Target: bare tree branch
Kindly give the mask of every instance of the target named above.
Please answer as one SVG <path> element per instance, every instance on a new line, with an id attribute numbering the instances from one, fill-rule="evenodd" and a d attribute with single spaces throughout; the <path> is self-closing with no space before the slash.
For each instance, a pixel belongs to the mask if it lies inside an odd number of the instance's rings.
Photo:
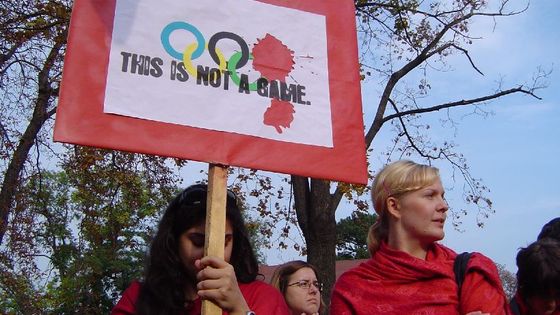
<path id="1" fill-rule="evenodd" d="M 465 49 L 456 45 L 457 44 L 452 44 L 451 46 L 458 50 L 462 51 L 468 59 L 471 65 L 476 71 L 482 75 L 484 75 L 476 66 L 469 53 L 468 50 Z"/>
<path id="2" fill-rule="evenodd" d="M 396 114 L 389 115 L 383 118 L 382 123 L 384 123 L 395 118 L 410 115 L 438 111 L 442 109 L 475 104 L 499 98 L 503 96 L 515 93 L 522 93 L 530 95 L 535 98 L 541 100 L 541 98 L 534 94 L 533 91 L 526 89 L 522 87 L 518 87 L 503 91 L 490 95 L 478 98 L 468 100 L 464 100 L 448 103 L 438 105 L 426 108 L 421 108 L 405 111 L 394 113 Z"/>

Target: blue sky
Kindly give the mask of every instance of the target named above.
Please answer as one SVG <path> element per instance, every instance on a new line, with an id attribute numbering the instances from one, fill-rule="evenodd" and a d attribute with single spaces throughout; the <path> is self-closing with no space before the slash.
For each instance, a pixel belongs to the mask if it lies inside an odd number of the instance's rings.
<path id="1" fill-rule="evenodd" d="M 460 228 L 462 232 L 455 230 L 450 224 L 446 224 L 446 236 L 443 243 L 458 251 L 480 251 L 513 272 L 516 272 L 515 257 L 518 249 L 534 241 L 542 226 L 552 218 L 560 216 L 560 172 L 557 161 L 560 154 L 560 71 L 560 34 L 556 26 L 560 2 L 553 0 L 532 1 L 529 9 L 521 15 L 498 19 L 492 32 L 493 22 L 488 20 L 472 25 L 472 34 L 484 38 L 471 46 L 470 52 L 478 68 L 484 73 L 483 77 L 474 73 L 464 58 L 455 57 L 450 60 L 450 65 L 455 68 L 454 72 L 441 73 L 429 78 L 432 83 L 434 98 L 448 101 L 473 97 L 487 93 L 495 87 L 498 80 L 502 80 L 504 87 L 512 87 L 519 83 L 529 83 L 538 66 L 554 70 L 548 79 L 548 88 L 536 92 L 543 100 L 520 95 L 505 97 L 485 107 L 491 113 L 488 117 L 474 116 L 464 116 L 465 110 L 458 112 L 455 117 L 459 123 L 454 141 L 459 145 L 459 151 L 465 155 L 475 177 L 481 178 L 489 188 L 495 214 L 484 220 L 484 228 L 479 228 L 476 223 L 476 210 L 468 214 Z M 463 205 L 457 193 L 451 192 L 448 199 L 452 207 L 459 208 Z M 442 166 L 442 179 L 445 186 L 454 186 L 449 174 Z M 387 140 L 379 136 L 375 141 L 382 142 Z M 365 96 L 369 88 L 363 86 Z"/>
<path id="2" fill-rule="evenodd" d="M 484 228 L 477 228 L 473 214 L 463 224 L 464 233 L 459 233 L 447 225 L 445 244 L 459 251 L 481 251 L 498 263 L 505 264 L 508 270 L 516 272 L 515 256 L 519 248 L 527 245 L 535 240 L 542 226 L 552 218 L 560 216 L 560 193 L 558 159 L 560 155 L 560 94 L 559 90 L 560 76 L 560 34 L 557 30 L 557 13 L 560 9 L 560 2 L 553 0 L 532 1 L 528 11 L 518 16 L 498 20 L 494 32 L 484 34 L 484 39 L 473 50 L 487 79 L 503 77 L 505 82 L 529 81 L 538 66 L 554 70 L 548 80 L 548 87 L 536 93 L 544 99 L 540 101 L 529 97 L 517 96 L 508 97 L 494 103 L 490 107 L 495 114 L 485 119 L 471 119 L 460 127 L 457 140 L 461 145 L 461 150 L 467 157 L 472 169 L 491 189 L 490 196 L 494 203 L 495 214 L 486 219 Z"/>
<path id="3" fill-rule="evenodd" d="M 553 0 L 539 0 L 531 3 L 527 12 L 516 16 L 491 20 L 480 20 L 471 25 L 471 35 L 482 38 L 469 48 L 472 57 L 484 76 L 477 75 L 463 57 L 455 56 L 448 59 L 452 72 L 432 73 L 428 78 L 432 86 L 430 98 L 420 104 L 428 106 L 441 102 L 472 98 L 488 94 L 496 88 L 497 81 L 501 81 L 504 87 L 514 87 L 521 83 L 529 83 L 538 66 L 554 70 L 547 81 L 548 87 L 537 92 L 542 101 L 523 95 L 508 96 L 483 107 L 490 114 L 485 117 L 469 114 L 470 110 L 455 111 L 453 115 L 458 127 L 453 131 L 441 126 L 430 133 L 433 138 L 448 138 L 455 135 L 454 142 L 459 145 L 458 150 L 465 155 L 475 177 L 480 178 L 491 189 L 489 196 L 493 202 L 495 213 L 483 220 L 484 228 L 478 228 L 476 208 L 471 207 L 468 215 L 462 218 L 461 231 L 455 230 L 450 223 L 446 224 L 446 236 L 443 243 L 457 251 L 480 251 L 512 272 L 516 271 L 515 256 L 520 247 L 526 246 L 535 240 L 542 226 L 552 218 L 560 216 L 560 172 L 557 161 L 560 154 L 560 68 L 560 34 L 557 30 L 557 13 L 560 9 L 560 2 Z M 367 124 L 378 101 L 380 87 L 372 86 L 372 79 L 362 85 L 364 116 Z M 459 186 L 452 181 L 448 168 L 443 164 L 437 164 L 441 169 L 443 186 L 455 188 L 447 194 L 451 208 L 460 208 L 465 206 L 461 199 Z M 385 126 L 372 144 L 377 156 L 386 149 L 392 134 L 390 126 Z M 296 254 L 290 251 L 280 252 L 271 249 L 267 254 L 267 263 L 275 264 L 297 258 Z M 337 220 L 349 215 L 351 207 L 343 202 L 337 213 Z M 438 115 L 426 116 L 422 119 L 438 125 Z M 375 155 L 373 161 L 380 161 Z"/>

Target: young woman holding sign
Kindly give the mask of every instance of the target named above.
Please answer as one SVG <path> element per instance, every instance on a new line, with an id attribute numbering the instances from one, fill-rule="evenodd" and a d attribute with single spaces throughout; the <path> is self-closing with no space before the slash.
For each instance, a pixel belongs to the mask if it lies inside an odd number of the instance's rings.
<path id="1" fill-rule="evenodd" d="M 181 192 L 168 206 L 159 224 L 157 233 L 151 245 L 144 280 L 132 283 L 113 310 L 111 314 L 175 314 L 198 315 L 201 311 L 201 299 L 210 300 L 222 308 L 229 315 L 268 314 L 289 314 L 288 309 L 279 291 L 264 282 L 256 280 L 258 269 L 257 261 L 250 244 L 247 231 L 234 193 L 228 190 L 226 208 L 225 258 L 203 256 L 205 237 L 205 229 L 207 185 L 193 185 Z"/>
<path id="2" fill-rule="evenodd" d="M 458 288 L 453 268 L 456 252 L 438 243 L 444 236 L 444 225 L 448 208 L 438 170 L 433 167 L 417 164 L 410 161 L 399 161 L 385 167 L 375 178 L 372 189 L 373 204 L 378 216 L 377 222 L 371 227 L 368 239 L 368 245 L 372 258 L 366 262 L 343 274 L 336 283 L 331 300 L 331 314 L 509 314 L 508 304 L 496 268 L 490 259 L 478 253 L 474 253 L 468 262 L 462 287 Z"/>

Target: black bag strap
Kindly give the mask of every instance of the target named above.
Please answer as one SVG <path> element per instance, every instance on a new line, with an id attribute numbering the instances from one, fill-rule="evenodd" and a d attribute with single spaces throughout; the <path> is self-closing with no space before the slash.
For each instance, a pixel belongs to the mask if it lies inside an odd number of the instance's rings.
<path id="1" fill-rule="evenodd" d="M 510 304 L 510 308 L 514 315 L 520 315 L 520 311 L 519 306 L 517 302 L 514 296 L 514 298 L 511 299 Z"/>
<path id="2" fill-rule="evenodd" d="M 456 256 L 454 263 L 454 268 L 453 266 L 456 281 L 458 289 L 458 296 L 460 297 L 461 288 L 465 277 L 468 262 L 472 254 L 472 253 L 468 252 L 464 252 Z"/>

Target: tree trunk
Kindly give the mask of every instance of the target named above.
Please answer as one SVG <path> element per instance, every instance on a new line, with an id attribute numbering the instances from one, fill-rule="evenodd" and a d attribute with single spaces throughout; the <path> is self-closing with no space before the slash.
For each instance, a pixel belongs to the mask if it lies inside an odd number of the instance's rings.
<path id="1" fill-rule="evenodd" d="M 39 131 L 48 117 L 46 110 L 48 101 L 48 97 L 44 97 L 39 96 L 32 118 L 28 126 L 17 147 L 6 171 L 0 192 L 0 244 L 2 244 L 4 235 L 7 228 L 9 214 L 14 200 L 19 182 L 19 177 L 24 167 L 25 162 L 32 147 Z"/>
<path id="2" fill-rule="evenodd" d="M 336 264 L 335 266 L 336 251 L 336 233 L 333 233 L 336 226 L 336 222 L 334 212 L 330 211 L 321 211 L 322 213 L 316 216 L 314 222 L 310 227 L 309 235 L 307 239 L 308 257 L 308 262 L 315 266 L 318 270 L 320 278 L 323 284 L 322 298 L 326 305 L 329 306 L 332 288 L 336 279 L 335 274 Z"/>
<path id="3" fill-rule="evenodd" d="M 66 44 L 66 33 L 64 32 L 58 36 L 54 45 L 51 49 L 40 72 L 38 74 L 38 79 L 37 98 L 35 101 L 33 115 L 24 133 L 19 142 L 6 171 L 0 191 L 0 246 L 2 243 L 7 227 L 10 211 L 15 198 L 19 183 L 20 175 L 24 168 L 25 162 L 41 128 L 47 120 L 55 113 L 55 109 L 48 110 L 51 99 L 56 93 L 51 86 L 50 72 L 56 60 L 59 59 L 60 50 Z"/>
<path id="4" fill-rule="evenodd" d="M 335 281 L 336 233 L 335 234 L 336 222 L 335 215 L 336 207 L 332 204 L 334 199 L 330 192 L 330 182 L 324 180 L 312 179 L 296 176 L 292 176 L 292 182 L 294 187 L 295 205 L 299 225 L 305 238 L 306 242 L 308 262 L 315 266 L 319 273 L 319 277 L 323 283 L 322 299 L 328 307 L 330 300 L 330 296 L 332 287 Z"/>

